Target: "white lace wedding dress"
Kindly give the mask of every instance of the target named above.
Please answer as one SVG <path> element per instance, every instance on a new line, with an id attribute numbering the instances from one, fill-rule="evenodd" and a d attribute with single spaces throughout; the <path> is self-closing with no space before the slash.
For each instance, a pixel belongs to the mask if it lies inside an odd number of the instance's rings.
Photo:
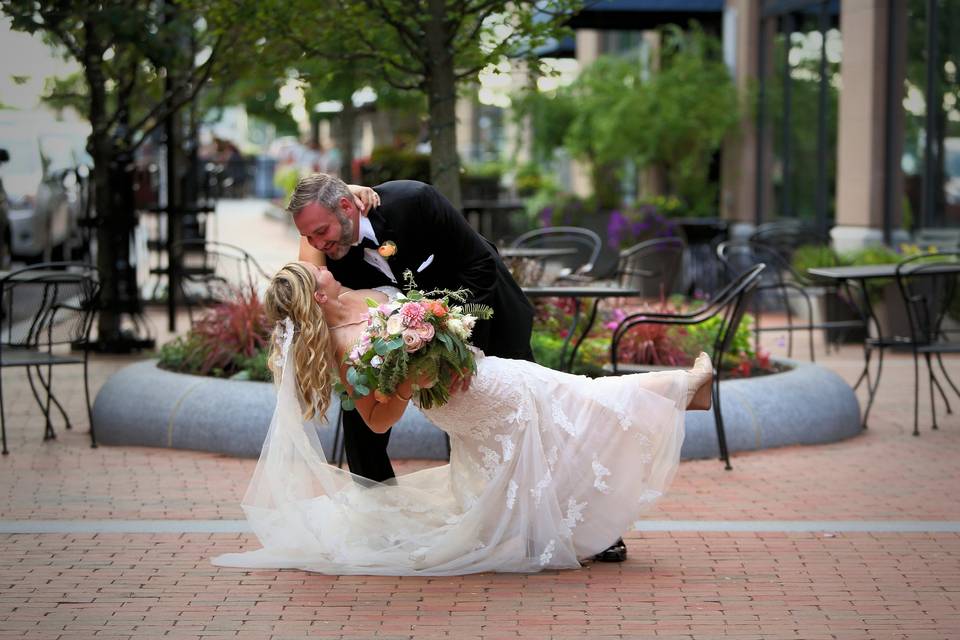
<path id="1" fill-rule="evenodd" d="M 677 467 L 683 434 L 688 374 L 681 371 L 592 379 L 558 372 L 524 361 L 482 356 L 469 391 L 455 395 L 447 405 L 426 412 L 428 418 L 450 435 L 451 463 L 399 477 L 396 484 L 374 484 L 326 463 L 314 424 L 302 422 L 290 362 L 284 366 L 276 411 L 255 474 L 242 506 L 263 548 L 215 557 L 216 565 L 252 568 L 295 568 L 331 574 L 449 575 L 489 571 L 524 572 L 573 567 L 612 544 L 667 487 Z"/>

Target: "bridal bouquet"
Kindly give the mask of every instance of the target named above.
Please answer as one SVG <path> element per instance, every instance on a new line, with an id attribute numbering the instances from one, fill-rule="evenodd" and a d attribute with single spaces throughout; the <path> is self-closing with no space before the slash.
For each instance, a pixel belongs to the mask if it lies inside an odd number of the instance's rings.
<path id="1" fill-rule="evenodd" d="M 476 372 L 476 360 L 468 339 L 477 319 L 489 319 L 493 314 L 489 306 L 465 303 L 467 290 L 452 291 L 442 290 L 423 292 L 412 288 L 383 305 L 368 298 L 369 314 L 367 326 L 354 348 L 345 356 L 346 378 L 353 391 L 339 381 L 336 386 L 344 409 L 354 409 L 356 398 L 366 396 L 372 392 L 379 400 L 395 394 L 399 384 L 409 377 L 415 380 L 414 390 L 421 408 L 427 409 L 445 404 L 450 398 L 450 386 L 455 376 Z"/>

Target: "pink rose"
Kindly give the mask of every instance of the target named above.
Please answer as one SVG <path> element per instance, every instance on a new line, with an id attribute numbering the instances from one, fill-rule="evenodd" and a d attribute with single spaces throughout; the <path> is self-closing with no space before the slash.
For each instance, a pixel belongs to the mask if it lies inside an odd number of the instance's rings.
<path id="1" fill-rule="evenodd" d="M 424 342 L 428 342 L 433 339 L 435 333 L 435 329 L 433 325 L 428 322 L 424 322 L 420 327 L 416 328 L 417 334 L 421 337 Z"/>
<path id="2" fill-rule="evenodd" d="M 423 338 L 414 330 L 407 329 L 403 331 L 402 335 L 405 351 L 411 353 L 420 349 L 424 344 Z"/>
<path id="3" fill-rule="evenodd" d="M 400 315 L 403 317 L 405 326 L 418 326 L 423 320 L 427 312 L 421 304 L 414 302 L 404 303 L 400 310 Z"/>

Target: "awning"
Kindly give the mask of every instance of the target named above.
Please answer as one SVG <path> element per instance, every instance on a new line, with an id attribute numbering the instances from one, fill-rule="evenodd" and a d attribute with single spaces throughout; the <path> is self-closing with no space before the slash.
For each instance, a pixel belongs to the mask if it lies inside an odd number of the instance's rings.
<path id="1" fill-rule="evenodd" d="M 575 29 L 620 30 L 646 30 L 673 23 L 683 26 L 693 19 L 705 25 L 720 25 L 724 6 L 724 0 L 599 0 L 590 4 L 571 18 L 568 24 Z"/>

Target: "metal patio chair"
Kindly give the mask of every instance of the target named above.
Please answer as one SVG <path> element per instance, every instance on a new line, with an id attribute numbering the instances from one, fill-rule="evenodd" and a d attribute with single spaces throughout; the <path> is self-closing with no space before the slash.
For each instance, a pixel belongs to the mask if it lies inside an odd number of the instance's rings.
<path id="1" fill-rule="evenodd" d="M 687 326 L 700 324 L 715 317 L 721 317 L 710 355 L 714 365 L 714 373 L 712 389 L 712 406 L 721 460 L 727 470 L 732 469 L 726 439 L 720 401 L 720 381 L 724 354 L 729 353 L 738 327 L 761 278 L 766 265 L 760 264 L 753 267 L 720 291 L 704 306 L 689 313 L 675 314 L 640 312 L 625 317 L 614 330 L 611 342 L 610 364 L 605 369 L 614 375 L 662 370 L 675 368 L 619 362 L 619 344 L 633 328 L 643 324 L 653 324 Z"/>
<path id="2" fill-rule="evenodd" d="M 88 373 L 88 359 L 90 348 L 90 334 L 99 303 L 99 278 L 96 268 L 88 264 L 72 262 L 54 262 L 35 265 L 8 273 L 0 279 L 0 304 L 3 320 L 0 336 L 0 368 L 21 367 L 25 369 L 32 394 L 45 416 L 44 441 L 57 437 L 52 422 L 52 412 L 55 407 L 68 429 L 73 428 L 69 416 L 53 392 L 53 367 L 61 365 L 82 365 L 87 417 L 90 425 L 91 446 L 97 446 L 92 420 Z M 0 430 L 4 455 L 8 454 L 2 380 L 0 378 Z"/>

